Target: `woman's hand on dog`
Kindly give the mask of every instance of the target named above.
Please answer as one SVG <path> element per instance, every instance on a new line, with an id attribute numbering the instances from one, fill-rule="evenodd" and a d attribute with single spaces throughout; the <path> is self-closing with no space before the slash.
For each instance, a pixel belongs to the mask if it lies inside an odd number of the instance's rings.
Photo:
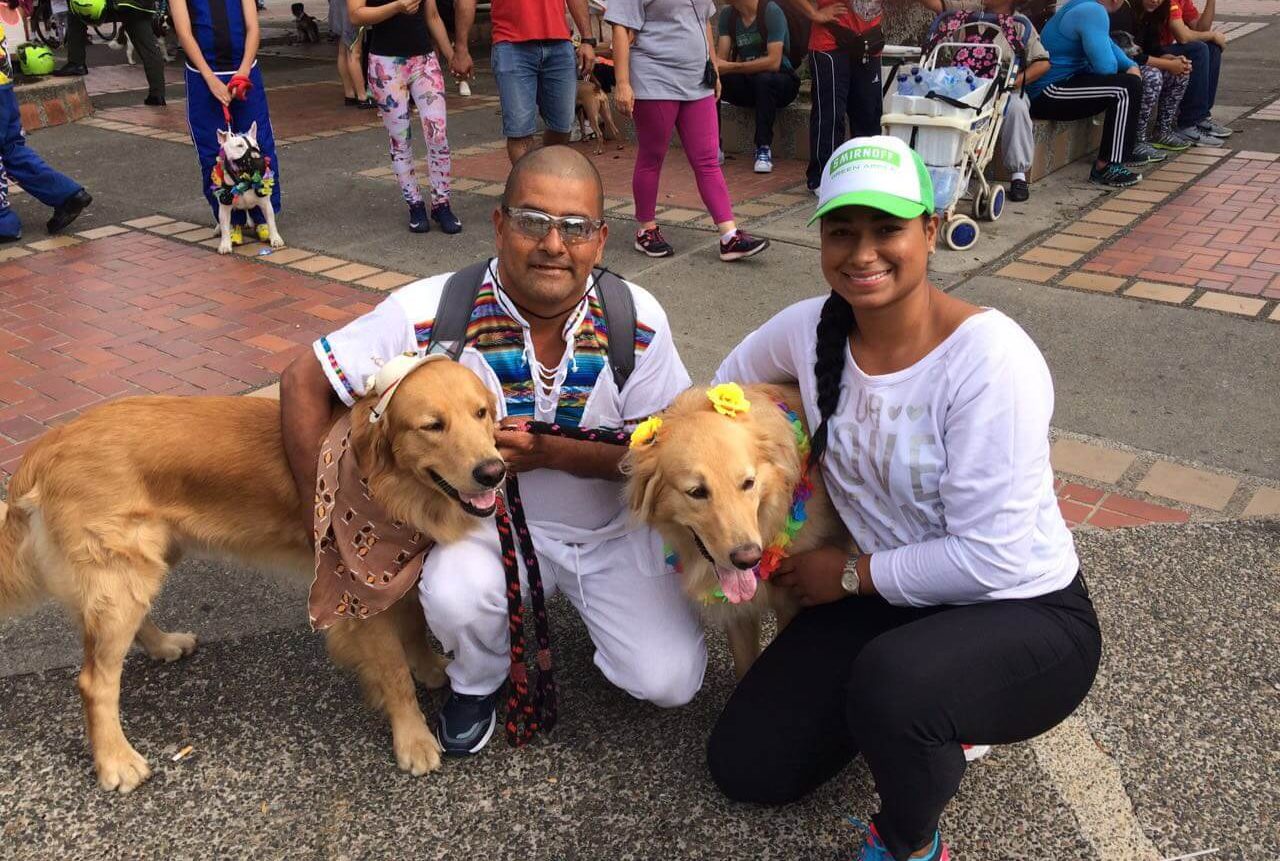
<path id="1" fill-rule="evenodd" d="M 773 585 L 789 589 L 801 605 L 807 607 L 833 602 L 848 597 L 841 583 L 842 576 L 850 556 L 844 548 L 826 546 L 784 558 L 769 583 Z"/>

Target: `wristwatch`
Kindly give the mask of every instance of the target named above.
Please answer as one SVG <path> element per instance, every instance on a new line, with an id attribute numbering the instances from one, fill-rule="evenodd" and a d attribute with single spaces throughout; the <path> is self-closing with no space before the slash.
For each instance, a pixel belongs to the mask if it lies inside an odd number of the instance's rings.
<path id="1" fill-rule="evenodd" d="M 846 594 L 855 596 L 860 594 L 860 580 L 857 571 L 856 556 L 851 564 L 846 567 L 841 578 L 841 585 Z"/>
<path id="2" fill-rule="evenodd" d="M 595 37 L 588 37 L 584 38 L 580 38 L 580 44 L 591 46 L 593 48 L 597 47 L 598 41 Z"/>

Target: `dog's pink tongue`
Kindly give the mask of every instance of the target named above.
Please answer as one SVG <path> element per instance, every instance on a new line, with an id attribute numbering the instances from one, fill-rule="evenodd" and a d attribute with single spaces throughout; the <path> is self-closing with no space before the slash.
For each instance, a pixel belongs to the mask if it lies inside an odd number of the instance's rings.
<path id="1" fill-rule="evenodd" d="M 483 492 L 474 494 L 460 492 L 459 494 L 463 501 L 475 508 L 481 510 L 486 510 L 494 506 L 496 502 L 496 490 L 488 490 Z"/>
<path id="2" fill-rule="evenodd" d="M 754 569 L 745 570 L 717 566 L 716 571 L 722 591 L 729 602 L 733 604 L 741 603 L 751 600 L 757 590 L 757 579 Z"/>

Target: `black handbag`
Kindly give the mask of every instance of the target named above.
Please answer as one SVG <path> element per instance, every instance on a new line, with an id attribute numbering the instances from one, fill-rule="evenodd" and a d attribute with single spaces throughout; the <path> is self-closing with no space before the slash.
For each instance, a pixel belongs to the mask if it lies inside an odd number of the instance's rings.
<path id="1" fill-rule="evenodd" d="M 703 86 L 714 90 L 718 81 L 718 72 L 715 64 L 710 54 L 709 45 L 706 54 L 706 60 L 702 77 L 701 82 Z M 703 26 L 700 16 L 697 13 L 697 8 L 693 0 L 689 0 L 691 8 L 694 12 L 696 22 L 701 30 Z"/>

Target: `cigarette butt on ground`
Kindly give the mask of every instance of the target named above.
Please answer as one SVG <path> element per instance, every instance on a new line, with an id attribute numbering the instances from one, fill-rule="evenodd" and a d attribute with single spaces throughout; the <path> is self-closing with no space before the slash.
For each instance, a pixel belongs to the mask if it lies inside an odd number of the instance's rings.
<path id="1" fill-rule="evenodd" d="M 192 745 L 186 745 L 170 758 L 172 762 L 177 762 L 185 758 L 192 753 L 194 749 Z"/>

